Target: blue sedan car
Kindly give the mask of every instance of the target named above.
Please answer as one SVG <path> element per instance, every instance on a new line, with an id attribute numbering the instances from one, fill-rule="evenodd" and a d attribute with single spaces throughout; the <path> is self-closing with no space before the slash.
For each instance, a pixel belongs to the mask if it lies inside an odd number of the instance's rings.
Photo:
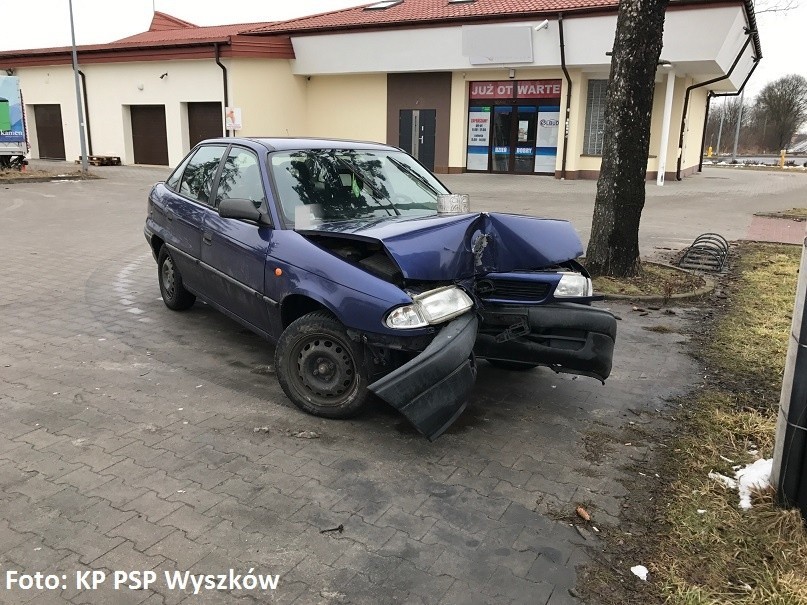
<path id="1" fill-rule="evenodd" d="M 576 259 L 583 253 L 580 240 L 568 222 L 508 214 L 468 212 L 430 172 L 400 149 L 380 144 L 331 140 L 221 138 L 199 143 L 164 182 L 154 186 L 149 195 L 145 234 L 157 262 L 160 288 L 166 307 L 180 312 L 200 299 L 275 344 L 275 366 L 278 379 L 288 398 L 305 412 L 329 418 L 343 418 L 358 414 L 374 394 L 398 409 L 427 439 L 436 439 L 462 414 L 475 380 L 477 359 L 517 372 L 544 365 L 556 371 L 586 375 L 604 381 L 610 373 L 617 323 L 610 313 L 592 307 L 592 281 Z"/>

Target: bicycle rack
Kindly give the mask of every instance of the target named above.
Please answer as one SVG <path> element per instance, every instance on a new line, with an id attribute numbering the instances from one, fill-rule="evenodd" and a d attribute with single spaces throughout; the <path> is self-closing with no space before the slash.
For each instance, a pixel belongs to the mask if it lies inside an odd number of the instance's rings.
<path id="1" fill-rule="evenodd" d="M 697 237 L 685 252 L 678 264 L 681 268 L 705 271 L 720 272 L 724 267 L 729 251 L 729 246 L 727 240 L 719 234 L 713 233 L 706 233 Z"/>

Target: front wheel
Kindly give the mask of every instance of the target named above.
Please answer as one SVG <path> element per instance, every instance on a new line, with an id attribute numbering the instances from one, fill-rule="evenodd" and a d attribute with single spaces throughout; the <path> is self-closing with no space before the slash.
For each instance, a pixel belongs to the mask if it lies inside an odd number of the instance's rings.
<path id="1" fill-rule="evenodd" d="M 158 277 L 162 298 L 166 306 L 173 310 L 184 310 L 190 308 L 194 303 L 196 297 L 184 287 L 182 277 L 171 256 L 166 247 L 164 245 L 160 250 L 158 258 Z"/>
<path id="2" fill-rule="evenodd" d="M 332 418 L 346 418 L 358 414 L 368 401 L 369 396 L 367 376 L 363 366 L 363 351 L 361 346 L 350 340 L 342 324 L 328 312 L 318 311 L 306 315 L 291 323 L 281 335 L 275 351 L 275 367 L 280 385 L 289 399 L 304 411 L 317 416 Z"/>

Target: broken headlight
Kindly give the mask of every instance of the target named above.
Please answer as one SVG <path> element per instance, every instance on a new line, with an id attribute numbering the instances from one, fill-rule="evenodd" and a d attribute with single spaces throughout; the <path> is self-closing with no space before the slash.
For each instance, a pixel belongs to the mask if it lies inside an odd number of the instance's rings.
<path id="1" fill-rule="evenodd" d="M 473 302 L 463 290 L 455 286 L 448 286 L 428 291 L 413 297 L 413 303 L 393 309 L 387 316 L 385 322 L 388 327 L 398 329 L 419 328 L 444 322 L 454 318 L 468 311 L 473 306 Z"/>
<path id="2" fill-rule="evenodd" d="M 562 272 L 560 280 L 555 289 L 554 298 L 566 298 L 589 297 L 593 296 L 593 289 L 591 280 L 587 277 L 579 273 L 571 272 Z"/>

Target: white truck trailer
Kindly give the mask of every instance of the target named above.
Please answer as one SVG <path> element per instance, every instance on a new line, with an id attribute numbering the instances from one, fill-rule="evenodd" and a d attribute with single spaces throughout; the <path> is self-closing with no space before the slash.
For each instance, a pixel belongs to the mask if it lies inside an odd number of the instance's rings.
<path id="1" fill-rule="evenodd" d="M 5 75 L 0 75 L 0 169 L 20 169 L 27 164 L 26 156 L 29 150 L 27 132 L 27 128 L 18 77 Z"/>

